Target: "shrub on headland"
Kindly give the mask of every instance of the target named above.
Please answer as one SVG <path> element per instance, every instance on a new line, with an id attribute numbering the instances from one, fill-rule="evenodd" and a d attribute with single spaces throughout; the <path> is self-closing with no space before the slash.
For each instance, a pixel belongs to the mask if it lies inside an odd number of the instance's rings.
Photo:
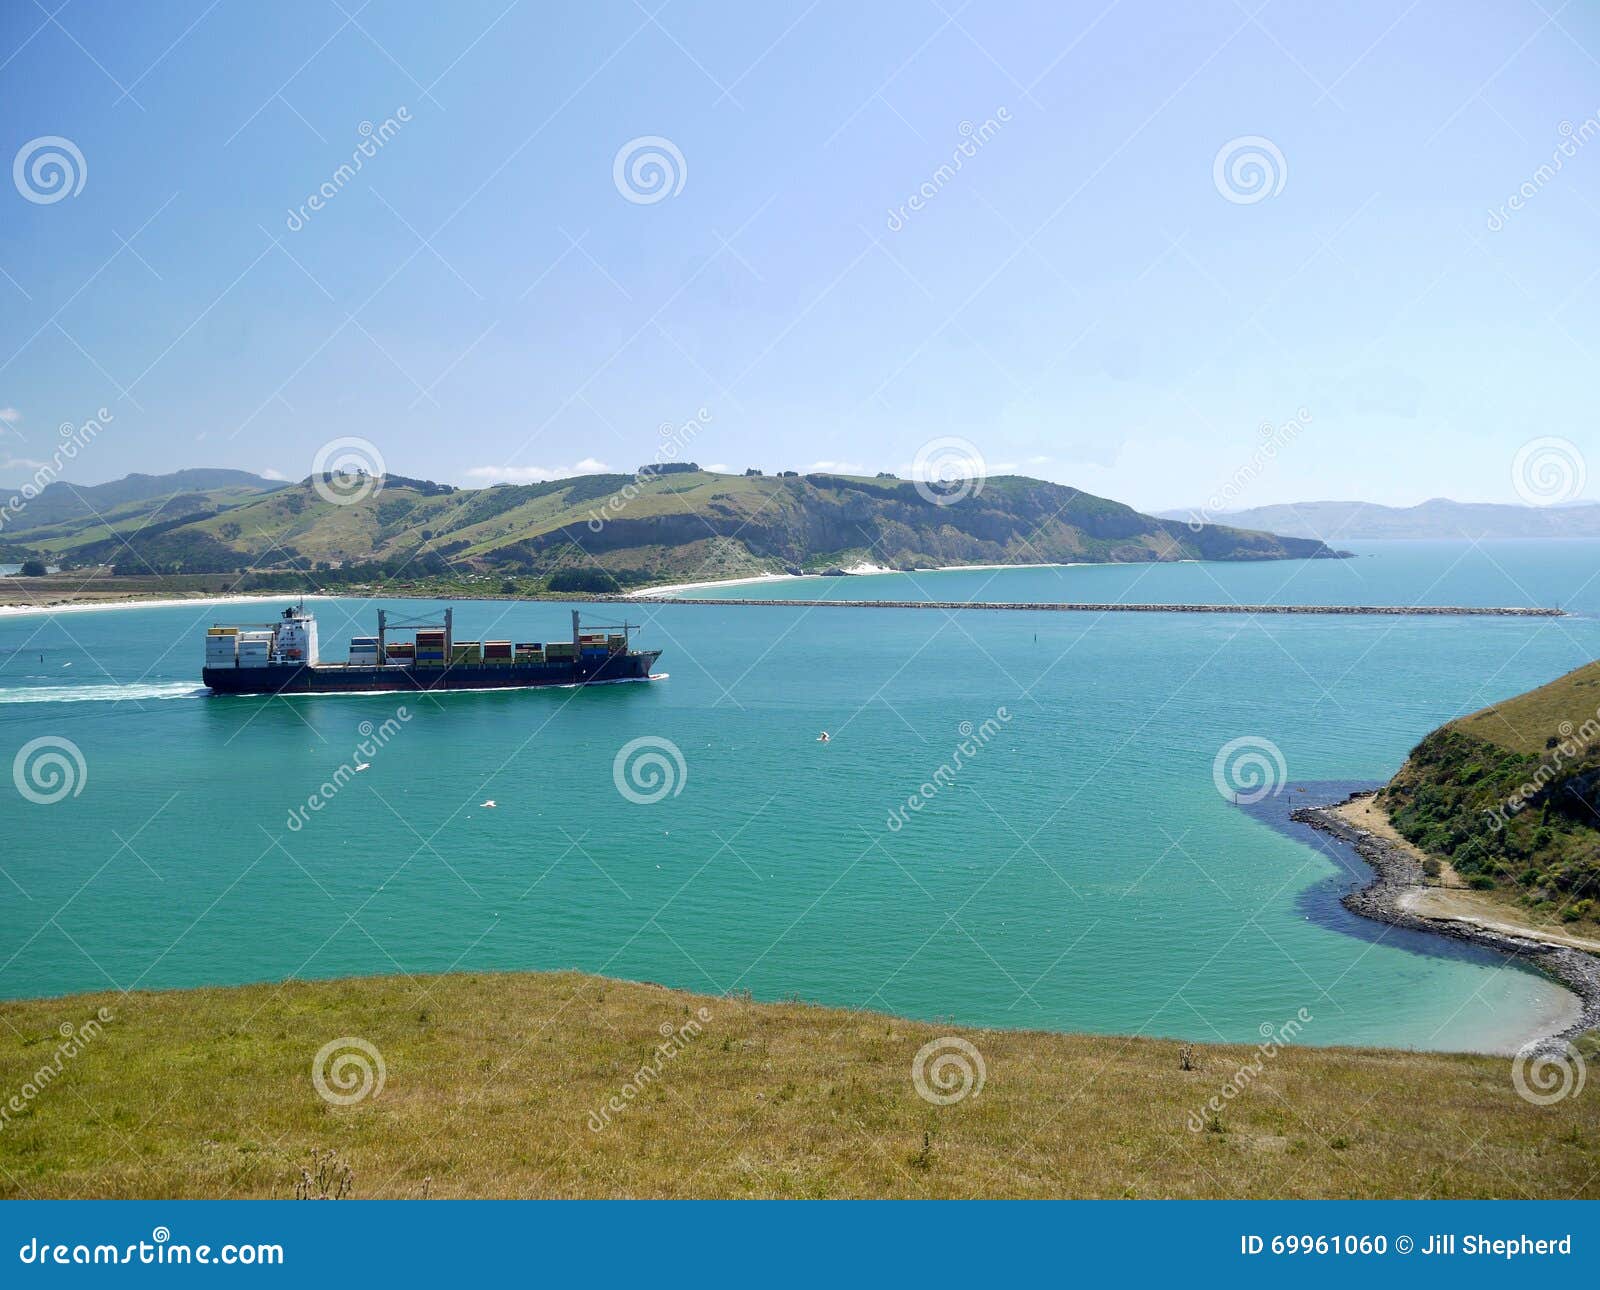
<path id="1" fill-rule="evenodd" d="M 1585 748 L 1557 764 L 1552 753 L 1521 753 L 1482 741 L 1449 725 L 1428 735 L 1412 752 L 1404 768 L 1378 796 L 1397 830 L 1411 842 L 1450 861 L 1472 887 L 1520 886 L 1538 900 L 1551 899 L 1563 905 L 1600 894 L 1600 815 L 1596 811 L 1600 772 L 1600 746 Z"/>
<path id="2" fill-rule="evenodd" d="M 563 593 L 612 593 L 621 590 L 621 584 L 615 575 L 603 569 L 564 569 L 550 575 L 547 581 L 548 591 Z"/>

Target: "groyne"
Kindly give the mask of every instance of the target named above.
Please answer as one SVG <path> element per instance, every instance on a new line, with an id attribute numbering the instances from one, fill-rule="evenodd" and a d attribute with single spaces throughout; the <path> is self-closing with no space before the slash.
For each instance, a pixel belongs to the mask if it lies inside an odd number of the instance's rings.
<path id="1" fill-rule="evenodd" d="M 1558 608 L 1524 607 L 1257 604 L 1033 602 L 996 602 L 814 599 L 662 596 L 634 598 L 634 603 L 716 606 L 762 606 L 820 608 L 969 610 L 1091 613 L 1157 613 L 1279 615 L 1419 616 L 1556 618 L 1567 616 Z"/>

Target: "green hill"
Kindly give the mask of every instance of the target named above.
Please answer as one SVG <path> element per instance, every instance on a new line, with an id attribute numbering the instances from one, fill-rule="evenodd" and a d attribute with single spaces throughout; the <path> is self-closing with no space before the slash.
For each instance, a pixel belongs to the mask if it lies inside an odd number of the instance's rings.
<path id="1" fill-rule="evenodd" d="M 81 564 L 113 561 L 110 553 L 121 549 L 121 539 L 218 513 L 286 485 L 236 469 L 191 469 L 163 475 L 134 474 L 99 485 L 76 485 L 58 481 L 50 484 L 13 516 L 7 516 L 4 533 L 9 550 L 37 554 L 51 563 Z"/>
<path id="2" fill-rule="evenodd" d="M 1590 663 L 1544 686 L 1452 722 L 1426 736 L 1378 799 L 1403 837 L 1448 862 L 1476 888 L 1503 892 L 1528 908 L 1570 922 L 1593 920 L 1600 891 L 1600 664 Z"/>
<path id="3" fill-rule="evenodd" d="M 161 475 L 135 473 L 100 485 L 80 485 L 57 481 L 46 485 L 8 525 L 9 536 L 25 533 L 36 538 L 40 530 L 65 530 L 117 516 L 128 517 L 144 514 L 177 498 L 187 498 L 191 511 L 203 503 L 215 504 L 269 492 L 286 485 L 245 471 L 229 469 L 188 469 Z"/>
<path id="4" fill-rule="evenodd" d="M 540 576 L 604 571 L 622 583 L 727 577 L 799 566 L 810 570 L 860 560 L 901 568 L 971 563 L 1122 562 L 1191 559 L 1233 560 L 1329 557 L 1335 553 L 1318 541 L 1150 518 L 1127 506 L 1068 487 L 1015 476 L 990 479 L 980 493 L 943 507 L 924 499 L 910 481 L 825 475 L 730 476 L 682 465 L 628 474 L 591 475 L 544 483 L 465 490 L 391 476 L 367 496 L 344 505 L 327 500 L 310 479 L 266 494 L 185 514 L 170 504 L 159 523 L 111 536 L 101 533 L 56 541 L 48 550 L 76 563 L 113 563 L 131 573 L 296 569 L 373 563 L 423 574 L 445 569 Z"/>

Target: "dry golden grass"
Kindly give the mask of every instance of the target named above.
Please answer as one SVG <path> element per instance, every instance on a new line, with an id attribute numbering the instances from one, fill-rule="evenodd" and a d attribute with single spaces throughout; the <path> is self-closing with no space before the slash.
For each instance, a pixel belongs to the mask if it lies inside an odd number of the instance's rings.
<path id="1" fill-rule="evenodd" d="M 1519 753 L 1536 756 L 1544 752 L 1550 739 L 1557 737 L 1564 722 L 1570 731 L 1580 730 L 1584 723 L 1600 716 L 1600 661 L 1582 666 L 1547 684 L 1456 720 L 1453 725 L 1467 735 Z"/>
<path id="2" fill-rule="evenodd" d="M 1514 1092 L 1509 1058 L 1286 1047 L 1224 1105 L 1215 1130 L 1185 1127 L 1257 1051 L 1246 1047 L 1196 1046 L 1194 1071 L 1181 1071 L 1177 1042 L 956 1028 L 798 1004 L 763 1005 L 565 973 L 369 979 L 32 1001 L 0 1004 L 0 1098 L 9 1097 L 56 1054 L 63 1022 L 81 1025 L 103 1006 L 116 1017 L 0 1130 L 0 1193 L 9 1196 L 144 1197 L 290 1196 L 314 1155 L 358 1197 L 679 1196 L 1595 1197 L 1600 1191 L 1600 1094 L 1591 1088 L 1549 1107 L 1532 1106 Z M 912 1059 L 925 1042 L 953 1033 L 977 1045 L 987 1069 L 982 1091 L 950 1105 L 930 1105 L 912 1087 Z M 353 1035 L 375 1044 L 387 1066 L 383 1090 L 349 1107 L 328 1105 L 312 1087 L 312 1060 L 324 1043 Z M 703 1009 L 711 1015 L 673 1058 L 653 1057 L 665 1028 L 683 1027 Z M 647 1061 L 660 1070 L 630 1102 L 621 1091 Z M 625 1107 L 597 1132 L 587 1125 L 613 1096 Z"/>

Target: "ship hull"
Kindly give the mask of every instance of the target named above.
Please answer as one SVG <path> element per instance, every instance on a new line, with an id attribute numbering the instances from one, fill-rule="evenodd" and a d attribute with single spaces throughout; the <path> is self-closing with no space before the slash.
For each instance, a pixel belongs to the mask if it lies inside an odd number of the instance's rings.
<path id="1" fill-rule="evenodd" d="M 464 663 L 429 667 L 394 664 L 375 666 L 279 664 L 256 667 L 206 667 L 202 673 L 203 684 L 217 694 L 269 694 L 350 693 L 510 689 L 538 688 L 649 679 L 659 650 L 610 655 L 577 663 L 509 664 Z"/>

